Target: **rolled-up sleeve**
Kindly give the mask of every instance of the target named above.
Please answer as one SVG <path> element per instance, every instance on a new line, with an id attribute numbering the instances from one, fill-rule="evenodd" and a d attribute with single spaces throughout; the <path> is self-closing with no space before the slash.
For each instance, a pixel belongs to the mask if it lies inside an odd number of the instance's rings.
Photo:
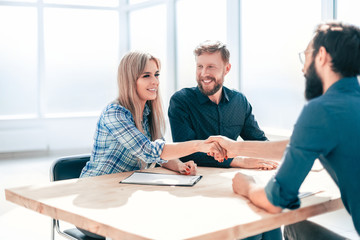
<path id="1" fill-rule="evenodd" d="M 123 108 L 121 112 L 115 108 L 113 109 L 109 109 L 103 116 L 103 124 L 111 134 L 117 141 L 117 144 L 121 144 L 131 154 L 137 157 L 143 161 L 147 163 L 151 163 L 155 162 L 160 164 L 168 162 L 165 160 L 160 159 L 165 143 L 164 139 L 159 139 L 152 141 L 136 128 L 134 121 L 131 114 L 127 109 L 125 112 Z"/>
<path id="2" fill-rule="evenodd" d="M 276 180 L 274 176 L 268 183 L 265 188 L 265 192 L 268 199 L 273 205 L 283 208 L 295 209 L 299 207 L 300 205 L 300 201 L 297 195 L 293 196 L 282 189 L 281 190 L 281 186 Z"/>

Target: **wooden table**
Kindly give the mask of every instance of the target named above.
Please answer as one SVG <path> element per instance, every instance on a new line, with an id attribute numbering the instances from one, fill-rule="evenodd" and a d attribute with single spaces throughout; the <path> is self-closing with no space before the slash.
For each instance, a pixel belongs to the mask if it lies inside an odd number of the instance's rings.
<path id="1" fill-rule="evenodd" d="M 302 186 L 301 191 L 310 191 L 325 190 L 327 191 L 302 199 L 302 207 L 292 211 L 286 210 L 278 214 L 269 214 L 251 204 L 245 199 L 233 193 L 232 188 L 232 178 L 237 171 L 252 175 L 259 181 L 266 182 L 274 172 L 236 169 L 207 168 L 199 167 L 197 172 L 204 177 L 193 187 L 180 187 L 120 184 L 118 182 L 131 174 L 130 172 L 96 177 L 45 183 L 41 185 L 19 187 L 5 190 L 7 200 L 56 219 L 62 220 L 114 240 L 121 239 L 233 239 L 242 238 L 273 229 L 285 224 L 289 224 L 303 220 L 309 217 L 336 210 L 343 207 L 337 188 L 325 171 L 311 172 Z M 161 167 L 147 171 L 174 173 Z"/>

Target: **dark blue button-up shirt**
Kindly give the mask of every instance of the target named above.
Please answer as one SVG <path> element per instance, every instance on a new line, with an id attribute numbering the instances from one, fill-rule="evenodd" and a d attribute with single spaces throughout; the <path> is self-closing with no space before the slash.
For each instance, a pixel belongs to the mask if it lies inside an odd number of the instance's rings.
<path id="1" fill-rule="evenodd" d="M 288 146 L 283 158 L 283 162 L 275 176 L 270 180 L 265 189 L 265 191 L 270 202 L 277 206 L 293 209 L 299 207 L 300 202 L 298 196 L 298 191 L 303 181 L 311 169 L 315 159 L 318 158 L 340 189 L 342 199 L 345 207 L 352 217 L 356 230 L 360 234 L 360 121 L 360 87 L 357 78 L 344 78 L 335 83 L 327 90 L 325 94 L 309 102 L 304 108 L 296 124 Z"/>
<path id="2" fill-rule="evenodd" d="M 222 135 L 235 140 L 240 136 L 243 140 L 267 140 L 265 134 L 259 127 L 252 112 L 252 107 L 243 94 L 235 90 L 231 90 L 225 87 L 222 90 L 222 96 L 219 104 L 215 104 L 205 95 L 201 93 L 197 86 L 192 88 L 185 88 L 175 93 L 171 98 L 168 111 L 169 120 L 171 125 L 172 137 L 174 142 L 179 142 L 191 140 L 203 140 L 213 135 Z M 199 166 L 222 167 L 229 167 L 232 159 L 225 160 L 222 164 L 218 162 L 213 158 L 204 153 L 195 153 L 180 159 L 184 161 L 194 160 Z"/>

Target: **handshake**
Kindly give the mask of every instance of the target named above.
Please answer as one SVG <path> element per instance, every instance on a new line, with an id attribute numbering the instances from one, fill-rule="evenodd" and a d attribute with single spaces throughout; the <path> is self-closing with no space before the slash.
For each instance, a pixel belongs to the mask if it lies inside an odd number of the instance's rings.
<path id="1" fill-rule="evenodd" d="M 208 153 L 206 154 L 215 158 L 214 159 L 218 161 L 219 162 L 223 162 L 223 161 L 233 157 L 237 156 L 236 151 L 235 152 L 236 148 L 235 144 L 237 142 L 233 140 L 223 136 L 210 136 L 208 139 L 203 142 L 203 147 L 202 152 Z"/>
<path id="2" fill-rule="evenodd" d="M 282 157 L 289 140 L 273 141 L 235 141 L 226 137 L 222 136 L 212 136 L 202 142 L 201 151 L 207 153 L 207 155 L 214 157 L 215 161 L 222 162 L 230 158 L 234 158 L 230 165 L 232 167 L 251 168 L 255 168 L 265 170 L 269 170 L 276 169 Z"/>

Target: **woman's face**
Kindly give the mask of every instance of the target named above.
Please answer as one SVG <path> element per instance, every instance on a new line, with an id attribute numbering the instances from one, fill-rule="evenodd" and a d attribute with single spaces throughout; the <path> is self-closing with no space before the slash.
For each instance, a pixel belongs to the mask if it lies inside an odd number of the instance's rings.
<path id="1" fill-rule="evenodd" d="M 144 71 L 139 78 L 138 78 L 136 83 L 137 87 L 137 93 L 140 99 L 145 106 L 146 101 L 151 100 L 153 100 L 157 97 L 157 93 L 159 85 L 159 70 L 155 60 L 150 60 L 145 67 Z"/>

